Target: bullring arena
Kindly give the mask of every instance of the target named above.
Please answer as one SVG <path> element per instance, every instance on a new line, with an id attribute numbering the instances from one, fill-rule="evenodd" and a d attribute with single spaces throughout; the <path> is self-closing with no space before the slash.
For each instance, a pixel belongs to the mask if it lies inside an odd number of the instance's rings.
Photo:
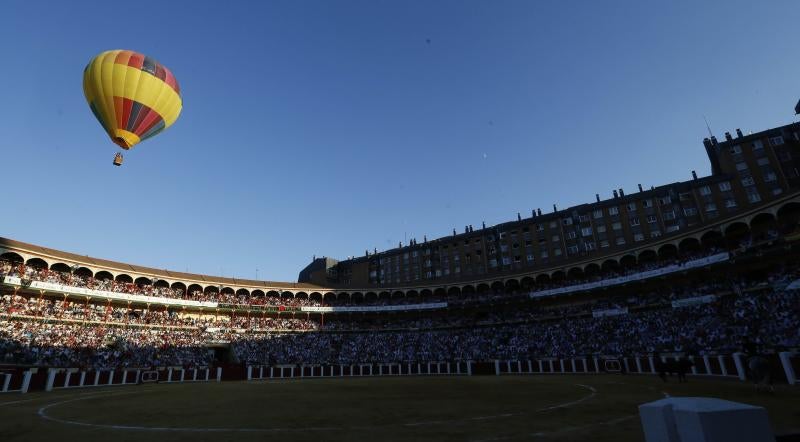
<path id="1" fill-rule="evenodd" d="M 800 267 L 800 177 L 796 158 L 800 127 L 794 124 L 751 135 L 704 140 L 715 174 L 628 194 L 615 190 L 612 198 L 549 213 L 536 210 L 528 217 L 494 226 L 467 227 L 461 232 L 340 261 L 319 257 L 299 273 L 298 283 L 246 280 L 171 271 L 89 257 L 9 239 L 0 239 L 0 433 L 4 440 L 138 440 L 148 436 L 176 440 L 262 439 L 295 440 L 643 440 L 637 406 L 666 397 L 705 396 L 764 406 L 773 432 L 786 441 L 800 430 L 797 378 L 800 368 Z"/>

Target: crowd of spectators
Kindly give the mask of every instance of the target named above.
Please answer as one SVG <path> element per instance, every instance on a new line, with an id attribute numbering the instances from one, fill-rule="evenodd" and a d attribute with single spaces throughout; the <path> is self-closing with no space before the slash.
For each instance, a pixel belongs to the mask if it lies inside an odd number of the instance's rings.
<path id="1" fill-rule="evenodd" d="M 594 296 L 564 297 L 560 300 L 502 303 L 473 308 L 457 308 L 383 315 L 356 314 L 310 315 L 298 312 L 203 312 L 165 307 L 141 308 L 18 293 L 8 290 L 0 294 L 0 362 L 58 366 L 137 367 L 160 365 L 205 365 L 213 361 L 207 344 L 229 344 L 235 359 L 243 363 L 290 364 L 350 364 L 378 362 L 520 360 L 548 357 L 645 354 L 654 352 L 719 353 L 738 351 L 746 341 L 771 350 L 800 347 L 800 269 L 789 263 L 743 276 L 733 269 L 671 277 L 668 284 L 637 285 L 620 291 L 604 289 Z M 84 287 L 161 296 L 184 296 L 139 286 L 77 277 L 71 274 L 0 261 L 0 274 Z M 280 298 L 259 298 L 255 301 L 229 294 L 216 298 L 232 304 L 285 305 Z M 297 297 L 298 306 L 309 300 Z"/>

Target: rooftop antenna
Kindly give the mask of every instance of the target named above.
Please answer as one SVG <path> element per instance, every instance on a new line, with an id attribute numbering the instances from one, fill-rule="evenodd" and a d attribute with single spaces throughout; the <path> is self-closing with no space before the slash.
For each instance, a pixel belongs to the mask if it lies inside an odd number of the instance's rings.
<path id="1" fill-rule="evenodd" d="M 707 119 L 705 115 L 703 115 L 704 120 L 707 127 L 708 133 L 709 133 L 709 137 L 712 137 L 713 135 L 712 130 L 711 132 L 710 126 Z"/>

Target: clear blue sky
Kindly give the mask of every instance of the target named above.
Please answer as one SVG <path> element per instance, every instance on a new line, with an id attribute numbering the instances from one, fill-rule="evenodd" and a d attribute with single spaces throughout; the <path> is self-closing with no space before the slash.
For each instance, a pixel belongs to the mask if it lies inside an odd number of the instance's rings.
<path id="1" fill-rule="evenodd" d="M 612 188 L 658 185 L 689 178 L 691 169 L 707 175 L 710 169 L 700 140 L 706 135 L 704 114 L 719 138 L 727 130 L 757 131 L 793 121 L 792 109 L 800 95 L 800 4 L 796 1 L 609 1 L 391 1 L 44 2 L 4 1 L 0 18 L 0 172 L 4 184 L 0 235 L 69 251 L 162 268 L 254 278 L 292 281 L 314 254 L 339 258 L 394 246 L 405 237 L 439 237 L 467 224 L 497 224 L 539 207 L 547 211 L 594 200 L 595 192 L 609 198 Z M 185 108 L 174 126 L 128 153 L 122 169 L 110 165 L 115 149 L 88 110 L 81 89 L 82 70 L 91 57 L 105 49 L 128 48 L 153 56 L 174 72 L 182 87 Z"/>

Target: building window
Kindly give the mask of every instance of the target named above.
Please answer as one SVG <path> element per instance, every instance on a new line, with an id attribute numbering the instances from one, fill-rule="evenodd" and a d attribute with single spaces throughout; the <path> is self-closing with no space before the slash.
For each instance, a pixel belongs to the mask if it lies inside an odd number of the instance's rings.
<path id="1" fill-rule="evenodd" d="M 541 258 L 545 259 L 549 256 L 547 251 L 542 251 L 541 254 Z"/>
<path id="2" fill-rule="evenodd" d="M 700 187 L 699 191 L 701 195 L 706 196 L 711 195 L 711 190 L 710 186 L 704 186 Z"/>
<path id="3" fill-rule="evenodd" d="M 741 181 L 742 185 L 746 187 L 755 185 L 754 179 L 753 178 L 748 176 L 749 177 L 743 177 Z"/>
<path id="4" fill-rule="evenodd" d="M 534 255 L 532 254 L 527 254 L 527 261 L 529 262 L 533 262 L 534 260 Z"/>
<path id="5" fill-rule="evenodd" d="M 680 230 L 680 225 L 678 224 L 673 225 L 667 226 L 666 230 L 669 234 L 669 232 L 674 232 Z"/>
<path id="6" fill-rule="evenodd" d="M 590 227 L 585 227 L 581 229 L 581 232 L 582 236 L 590 236 L 592 233 L 592 228 Z"/>
<path id="7" fill-rule="evenodd" d="M 542 232 L 540 231 L 544 231 L 544 225 L 539 224 L 539 225 L 536 226 L 536 230 Z"/>
<path id="8" fill-rule="evenodd" d="M 736 162 L 736 167 L 737 171 L 743 171 L 748 170 L 748 167 L 746 163 L 744 162 L 738 162 L 737 164 Z"/>
<path id="9" fill-rule="evenodd" d="M 674 209 L 663 213 L 663 218 L 666 220 L 674 220 L 676 217 Z"/>
<path id="10" fill-rule="evenodd" d="M 649 215 L 647 219 L 648 223 L 656 223 L 657 221 L 657 217 L 654 215 Z"/>
<path id="11" fill-rule="evenodd" d="M 627 204 L 627 210 L 630 212 L 635 212 L 637 209 L 636 203 L 634 202 L 632 202 Z"/>
<path id="12" fill-rule="evenodd" d="M 731 145 L 730 152 L 732 154 L 739 154 L 743 151 L 742 150 L 740 145 L 733 145 L 732 147 Z"/>
<path id="13" fill-rule="evenodd" d="M 717 210 L 716 204 L 714 203 L 708 203 L 705 208 L 706 212 L 712 212 Z"/>
<path id="14" fill-rule="evenodd" d="M 737 204 L 735 200 L 733 199 L 727 199 L 725 203 L 727 209 L 728 208 L 733 208 L 737 207 Z"/>
<path id="15" fill-rule="evenodd" d="M 777 136 L 775 137 L 771 137 L 769 140 L 771 146 L 777 146 L 782 145 L 784 144 L 784 140 L 782 136 Z"/>
<path id="16" fill-rule="evenodd" d="M 633 226 L 638 226 L 640 225 L 640 221 L 639 218 L 630 218 L 630 225 Z"/>
<path id="17" fill-rule="evenodd" d="M 757 190 L 757 189 L 751 187 L 747 189 L 748 201 L 751 203 L 756 203 L 761 201 L 761 198 Z"/>
<path id="18" fill-rule="evenodd" d="M 612 229 L 615 230 L 621 230 L 621 222 L 614 222 L 612 225 Z"/>
<path id="19" fill-rule="evenodd" d="M 634 240 L 637 242 L 643 241 L 644 240 L 644 236 L 642 233 L 638 233 L 634 235 Z"/>
<path id="20" fill-rule="evenodd" d="M 560 237 L 557 235 L 553 235 L 551 239 L 552 242 L 556 242 L 560 241 Z"/>
<path id="21" fill-rule="evenodd" d="M 661 232 L 658 230 L 654 230 L 650 232 L 651 239 L 652 238 L 656 238 L 661 236 Z"/>
<path id="22" fill-rule="evenodd" d="M 661 206 L 666 205 L 671 203 L 671 197 L 669 196 L 666 196 L 659 198 L 659 202 Z"/>
<path id="23" fill-rule="evenodd" d="M 769 165 L 770 163 L 769 158 L 767 157 L 757 158 L 757 164 L 761 166 Z"/>
<path id="24" fill-rule="evenodd" d="M 755 140 L 753 143 L 753 148 L 754 150 L 758 150 L 763 148 L 763 142 L 760 140 Z"/>
<path id="25" fill-rule="evenodd" d="M 574 245 L 568 247 L 568 253 L 571 255 L 577 254 L 578 252 L 578 246 Z"/>
<path id="26" fill-rule="evenodd" d="M 719 190 L 724 192 L 725 191 L 730 191 L 731 189 L 731 183 L 728 181 L 723 182 L 719 183 Z"/>
<path id="27" fill-rule="evenodd" d="M 605 240 L 604 240 L 600 242 L 600 246 L 601 248 L 605 248 L 609 247 L 609 241 Z"/>
<path id="28" fill-rule="evenodd" d="M 602 209 L 601 209 L 594 210 L 593 215 L 593 216 L 595 219 L 599 219 L 603 217 L 603 213 Z"/>
<path id="29" fill-rule="evenodd" d="M 575 239 L 577 236 L 576 232 L 572 231 L 567 233 L 567 238 L 570 239 Z"/>
<path id="30" fill-rule="evenodd" d="M 765 174 L 764 179 L 765 182 L 772 182 L 777 180 L 777 176 L 776 175 L 774 172 L 770 172 Z"/>
<path id="31" fill-rule="evenodd" d="M 772 194 L 776 196 L 782 194 L 780 193 L 784 193 L 783 192 L 782 188 L 778 187 L 772 189 Z"/>
<path id="32" fill-rule="evenodd" d="M 619 237 L 617 238 L 616 239 L 616 244 L 619 245 L 624 245 L 626 242 L 624 237 Z"/>
<path id="33" fill-rule="evenodd" d="M 618 207 L 614 206 L 616 207 L 611 207 L 608 209 L 609 215 L 618 215 L 619 212 Z"/>
<path id="34" fill-rule="evenodd" d="M 644 208 L 650 208 L 653 206 L 652 201 L 651 199 L 646 199 L 642 201 L 642 204 Z"/>
<path id="35" fill-rule="evenodd" d="M 554 256 L 561 256 L 562 254 L 562 250 L 559 248 L 555 249 L 553 251 Z"/>
<path id="36" fill-rule="evenodd" d="M 572 218 L 565 218 L 563 219 L 562 220 L 562 224 L 566 226 L 572 225 L 573 223 Z"/>
<path id="37" fill-rule="evenodd" d="M 503 265 L 510 265 L 511 263 L 511 261 L 509 257 L 503 257 L 502 259 Z"/>
<path id="38" fill-rule="evenodd" d="M 590 219 L 589 215 L 580 215 L 579 219 L 581 223 L 582 222 L 589 222 L 590 220 Z"/>
<path id="39" fill-rule="evenodd" d="M 593 242 L 586 242 L 584 245 L 586 251 L 591 251 L 595 250 L 595 243 Z"/>
<path id="40" fill-rule="evenodd" d="M 606 231 L 606 226 L 604 225 L 599 225 L 601 226 L 597 226 L 597 232 L 600 233 L 605 233 Z"/>
<path id="41" fill-rule="evenodd" d="M 697 213 L 697 209 L 692 207 L 688 207 L 683 210 L 685 216 L 695 216 Z"/>

